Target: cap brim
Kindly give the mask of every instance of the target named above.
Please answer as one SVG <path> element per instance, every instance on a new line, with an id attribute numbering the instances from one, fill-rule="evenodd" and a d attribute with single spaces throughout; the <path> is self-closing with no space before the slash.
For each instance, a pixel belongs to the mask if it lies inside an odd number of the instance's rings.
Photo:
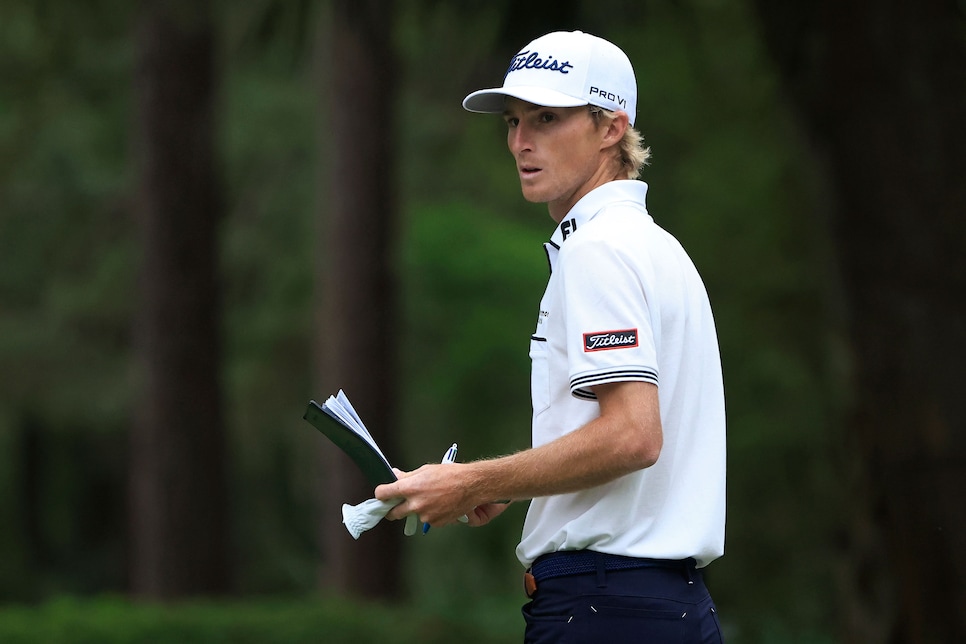
<path id="1" fill-rule="evenodd" d="M 546 107 L 577 107 L 589 104 L 586 100 L 570 96 L 557 91 L 542 87 L 530 86 L 518 86 L 487 89 L 477 91 L 470 94 L 464 98 L 462 105 L 467 111 L 481 113 L 503 113 L 505 109 L 505 98 L 509 96 L 530 103 Z"/>

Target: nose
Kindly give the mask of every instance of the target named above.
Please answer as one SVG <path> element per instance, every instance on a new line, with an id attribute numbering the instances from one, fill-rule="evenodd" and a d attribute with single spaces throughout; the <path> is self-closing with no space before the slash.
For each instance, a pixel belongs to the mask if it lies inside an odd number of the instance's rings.
<path id="1" fill-rule="evenodd" d="M 516 155 L 524 151 L 532 151 L 532 142 L 529 130 L 521 119 L 516 126 L 508 130 L 508 147 L 512 154 Z"/>

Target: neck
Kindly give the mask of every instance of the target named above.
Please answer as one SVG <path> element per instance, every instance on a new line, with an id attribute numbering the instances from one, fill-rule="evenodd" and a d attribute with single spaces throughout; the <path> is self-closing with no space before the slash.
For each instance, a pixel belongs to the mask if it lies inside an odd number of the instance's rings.
<path id="1" fill-rule="evenodd" d="M 622 175 L 620 163 L 618 163 L 616 170 L 609 165 L 601 167 L 597 174 L 580 189 L 567 199 L 548 203 L 548 210 L 551 218 L 558 224 L 563 220 L 578 201 L 591 191 L 609 182 L 626 178 Z"/>

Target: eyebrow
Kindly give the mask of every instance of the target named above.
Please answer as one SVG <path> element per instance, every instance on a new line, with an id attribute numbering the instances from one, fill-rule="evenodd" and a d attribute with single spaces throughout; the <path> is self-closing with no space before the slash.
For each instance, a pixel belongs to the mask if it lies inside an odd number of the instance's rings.
<path id="1" fill-rule="evenodd" d="M 549 107 L 538 105 L 517 99 L 520 107 L 517 112 L 527 113 L 547 109 L 555 109 Z M 501 113 L 504 117 L 512 115 L 514 112 L 507 108 Z"/>

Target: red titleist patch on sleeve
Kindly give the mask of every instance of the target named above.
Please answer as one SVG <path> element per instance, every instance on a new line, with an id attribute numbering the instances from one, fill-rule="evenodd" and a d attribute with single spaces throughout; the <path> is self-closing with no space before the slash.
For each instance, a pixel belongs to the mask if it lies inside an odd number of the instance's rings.
<path id="1" fill-rule="evenodd" d="M 615 349 L 638 347 L 638 332 L 635 327 L 634 329 L 630 329 L 596 332 L 583 334 L 585 352 Z"/>

